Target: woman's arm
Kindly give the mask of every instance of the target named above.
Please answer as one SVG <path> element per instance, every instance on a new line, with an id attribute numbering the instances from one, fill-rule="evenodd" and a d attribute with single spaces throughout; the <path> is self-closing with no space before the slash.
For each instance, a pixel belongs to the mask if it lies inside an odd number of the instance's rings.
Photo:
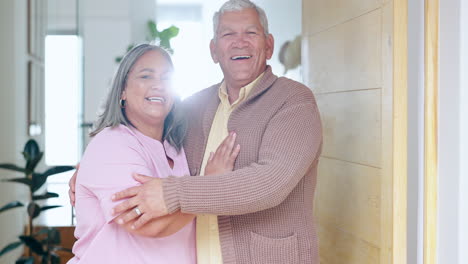
<path id="1" fill-rule="evenodd" d="M 135 223 L 141 216 L 136 215 L 133 207 L 132 209 L 122 213 L 121 215 L 114 220 L 123 226 L 128 231 L 134 234 L 152 237 L 162 237 L 170 235 L 176 232 L 182 228 L 187 224 L 194 219 L 195 215 L 183 213 L 179 210 L 172 214 L 166 215 L 161 217 L 155 218 L 137 229 L 133 228 Z M 210 155 L 205 168 L 205 176 L 231 171 L 233 170 L 235 161 L 240 151 L 240 146 L 235 144 L 236 133 L 230 133 L 217 148 L 216 152 L 210 154 Z M 144 183 L 151 180 L 151 177 L 140 175 L 136 175 L 135 178 L 138 182 Z"/>

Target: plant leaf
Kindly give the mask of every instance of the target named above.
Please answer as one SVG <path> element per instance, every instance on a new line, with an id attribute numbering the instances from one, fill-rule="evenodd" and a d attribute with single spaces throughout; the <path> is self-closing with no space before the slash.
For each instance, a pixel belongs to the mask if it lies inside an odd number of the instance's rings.
<path id="1" fill-rule="evenodd" d="M 43 173 L 33 173 L 32 177 L 32 181 L 33 183 L 32 188 L 33 192 L 37 191 L 46 181 L 49 176 L 56 174 L 61 173 L 75 169 L 73 166 L 58 166 L 50 168 Z"/>
<path id="2" fill-rule="evenodd" d="M 37 240 L 34 238 L 30 236 L 20 236 L 19 238 L 35 253 L 39 255 L 43 255 L 46 254 L 43 249 L 43 247 L 41 243 Z"/>
<path id="3" fill-rule="evenodd" d="M 55 246 L 51 249 L 54 251 L 59 251 L 68 252 L 72 253 L 72 249 L 64 248 L 59 246 Z"/>
<path id="4" fill-rule="evenodd" d="M 129 46 L 128 44 L 127 51 L 128 52 L 132 49 L 134 48 L 132 47 L 136 46 L 134 44 L 130 44 Z"/>
<path id="5" fill-rule="evenodd" d="M 18 201 L 13 201 L 15 202 L 11 202 L 7 204 L 1 208 L 0 209 L 0 213 L 8 210 L 11 209 L 24 206 L 24 204 L 22 204 L 22 203 Z"/>
<path id="6" fill-rule="evenodd" d="M 43 173 L 42 174 L 47 177 L 48 177 L 55 174 L 61 173 L 75 169 L 75 167 L 71 166 L 58 166 L 50 168 Z"/>
<path id="7" fill-rule="evenodd" d="M 62 243 L 61 242 L 60 232 L 55 228 L 49 228 L 47 237 L 46 239 L 49 244 L 54 244 L 54 245 Z"/>
<path id="8" fill-rule="evenodd" d="M 40 195 L 34 195 L 32 199 L 35 201 L 38 200 L 42 200 L 50 198 L 55 198 L 60 196 L 56 193 L 48 192 L 47 193 Z"/>
<path id="9" fill-rule="evenodd" d="M 15 249 L 24 243 L 21 241 L 16 241 L 18 242 L 14 242 L 9 244 L 3 248 L 0 252 L 0 256 L 1 256 Z"/>
<path id="10" fill-rule="evenodd" d="M 3 181 L 8 182 L 21 183 L 29 186 L 30 188 L 32 185 L 32 181 L 30 179 L 22 177 L 23 178 L 14 178 L 2 180 Z"/>
<path id="11" fill-rule="evenodd" d="M 33 219 L 37 217 L 40 214 L 41 210 L 40 206 L 37 204 L 33 202 L 31 202 L 30 204 L 29 202 L 27 209 L 29 217 L 31 217 Z"/>
<path id="12" fill-rule="evenodd" d="M 29 174 L 33 172 L 37 165 L 39 163 L 42 158 L 44 154 L 43 152 L 40 152 L 37 156 L 32 159 L 28 160 L 26 166 L 26 173 Z"/>
<path id="13" fill-rule="evenodd" d="M 157 26 L 155 22 L 156 21 L 150 20 L 149 20 L 147 24 L 148 25 L 148 29 L 150 34 L 150 38 L 153 40 L 158 37 L 159 33 L 158 29 L 157 31 Z"/>
<path id="14" fill-rule="evenodd" d="M 42 264 L 49 264 L 49 255 L 47 252 L 46 254 L 42 256 L 41 263 Z"/>
<path id="15" fill-rule="evenodd" d="M 54 253 L 51 253 L 50 256 L 51 264 L 60 264 L 60 256 Z"/>
<path id="16" fill-rule="evenodd" d="M 161 39 L 160 42 L 160 46 L 161 46 L 169 50 L 171 49 L 170 43 L 168 39 Z"/>
<path id="17" fill-rule="evenodd" d="M 23 154 L 28 162 L 37 158 L 37 157 L 40 153 L 39 145 L 37 143 L 34 139 L 29 139 L 31 140 L 28 140 L 24 147 Z"/>
<path id="18" fill-rule="evenodd" d="M 16 261 L 15 264 L 34 264 L 34 257 L 22 257 Z"/>
<path id="19" fill-rule="evenodd" d="M 47 179 L 47 177 L 40 173 L 33 173 L 32 176 L 32 191 L 33 193 L 43 186 Z"/>
<path id="20" fill-rule="evenodd" d="M 179 28 L 175 26 L 172 26 L 162 31 L 161 34 L 162 35 L 161 38 L 163 38 L 162 36 L 167 39 L 170 39 L 177 36 L 179 33 Z"/>
<path id="21" fill-rule="evenodd" d="M 1 165 L 0 163 L 0 168 L 11 170 L 19 172 L 21 172 L 25 173 L 26 171 L 25 169 L 17 166 L 13 164 L 6 163 L 2 163 Z"/>
<path id="22" fill-rule="evenodd" d="M 49 206 L 44 206 L 40 208 L 40 211 L 44 211 L 60 207 L 62 207 L 62 205 L 53 205 Z"/>
<path id="23" fill-rule="evenodd" d="M 32 236 L 37 237 L 44 234 L 47 234 L 49 230 L 49 228 L 46 227 L 42 228 Z"/>

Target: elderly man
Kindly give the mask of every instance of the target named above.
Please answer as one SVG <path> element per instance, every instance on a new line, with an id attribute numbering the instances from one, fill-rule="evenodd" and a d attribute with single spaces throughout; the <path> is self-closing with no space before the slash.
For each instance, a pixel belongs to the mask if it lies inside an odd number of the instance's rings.
<path id="1" fill-rule="evenodd" d="M 134 228 L 138 228 L 154 218 L 178 211 L 197 215 L 197 244 L 198 264 L 231 263 L 319 263 L 316 230 L 313 215 L 313 201 L 317 175 L 317 166 L 321 150 L 322 138 L 321 123 L 315 99 L 310 89 L 299 83 L 285 78 L 277 78 L 266 63 L 273 53 L 274 41 L 268 30 L 268 22 L 263 10 L 248 0 L 230 0 L 224 4 L 214 16 L 214 36 L 210 44 L 211 55 L 215 63 L 219 63 L 224 75 L 223 82 L 195 94 L 184 102 L 190 117 L 185 149 L 191 173 L 198 176 L 172 177 L 164 179 L 146 178 L 140 175 L 134 177 L 144 184 L 123 191 L 114 195 L 113 200 L 130 198 L 113 209 L 115 214 L 123 213 L 118 219 L 121 225 L 137 218 Z M 229 133 L 236 133 L 236 139 L 241 148 L 233 171 L 225 174 L 212 176 L 200 176 L 210 155 Z"/>

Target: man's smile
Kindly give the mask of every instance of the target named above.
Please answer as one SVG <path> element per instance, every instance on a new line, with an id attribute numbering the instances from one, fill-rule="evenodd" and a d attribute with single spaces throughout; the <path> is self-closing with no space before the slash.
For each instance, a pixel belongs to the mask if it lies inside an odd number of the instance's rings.
<path id="1" fill-rule="evenodd" d="M 236 56 L 232 56 L 231 59 L 232 60 L 243 60 L 252 58 L 252 56 L 246 55 L 240 55 Z"/>

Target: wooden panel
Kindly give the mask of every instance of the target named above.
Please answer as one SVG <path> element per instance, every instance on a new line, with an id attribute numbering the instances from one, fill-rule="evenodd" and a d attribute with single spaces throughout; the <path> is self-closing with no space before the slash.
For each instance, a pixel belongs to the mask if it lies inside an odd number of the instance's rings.
<path id="1" fill-rule="evenodd" d="M 376 247 L 348 233 L 332 227 L 322 226 L 318 226 L 320 253 L 320 264 L 348 264 L 352 263 L 365 264 L 379 264 L 379 249 Z"/>
<path id="2" fill-rule="evenodd" d="M 408 56 L 407 52 L 408 38 L 408 5 L 407 0 L 393 0 L 393 19 L 387 19 L 393 21 L 393 36 L 394 40 L 393 53 L 393 97 L 393 112 L 392 110 L 393 126 L 392 165 L 393 195 L 392 199 L 393 203 L 393 217 L 392 222 L 393 228 L 392 253 L 392 263 L 404 264 L 407 260 L 407 175 L 407 147 L 408 113 L 407 109 L 408 99 L 407 91 L 408 73 Z"/>
<path id="3" fill-rule="evenodd" d="M 316 215 L 319 225 L 321 263 L 353 264 L 357 263 L 406 264 L 406 196 L 407 100 L 407 0 L 303 0 L 303 49 L 302 58 L 305 81 L 315 92 L 324 124 L 324 147 L 319 172 L 316 201 Z"/>
<path id="4" fill-rule="evenodd" d="M 349 233 L 360 239 L 372 244 L 377 247 L 380 245 L 380 205 L 381 201 L 380 190 L 381 186 L 380 169 L 373 168 L 335 160 L 331 159 L 323 158 L 320 161 L 315 213 L 318 222 L 328 226 L 332 226 L 344 232 Z"/>
<path id="5" fill-rule="evenodd" d="M 308 42 L 308 57 L 305 58 L 307 67 L 305 74 L 308 75 L 308 84 L 316 93 L 320 93 L 375 88 L 381 87 L 381 12 L 378 10 L 313 36 L 309 37 Z"/>
<path id="6" fill-rule="evenodd" d="M 303 0 L 303 29 L 307 36 L 315 34 L 326 29 L 362 15 L 380 7 L 382 0 Z"/>
<path id="7" fill-rule="evenodd" d="M 381 230 L 381 257 L 380 262 L 383 264 L 388 264 L 392 263 L 393 247 L 393 185 L 393 121 L 393 44 L 393 3 L 385 5 L 382 10 L 383 14 L 382 51 L 382 75 L 383 79 L 382 98 L 382 185 L 381 189 L 382 193 Z"/>
<path id="8" fill-rule="evenodd" d="M 438 157 L 438 140 L 438 85 L 439 77 L 438 73 L 439 65 L 439 56 L 438 52 L 439 46 L 439 0 L 425 0 L 425 96 L 424 100 L 425 104 L 424 117 L 425 122 L 424 131 L 425 136 L 424 145 L 425 149 L 424 154 L 424 170 L 425 174 L 424 199 L 424 264 L 432 264 L 437 263 L 436 255 L 437 249 L 437 199 L 438 187 L 437 183 Z"/>
<path id="9" fill-rule="evenodd" d="M 317 101 L 321 114 L 323 129 L 324 140 L 322 156 L 329 157 L 371 166 L 376 167 L 380 167 L 381 163 L 381 103 L 381 93 L 380 89 L 327 94 L 321 94 L 317 95 Z"/>

